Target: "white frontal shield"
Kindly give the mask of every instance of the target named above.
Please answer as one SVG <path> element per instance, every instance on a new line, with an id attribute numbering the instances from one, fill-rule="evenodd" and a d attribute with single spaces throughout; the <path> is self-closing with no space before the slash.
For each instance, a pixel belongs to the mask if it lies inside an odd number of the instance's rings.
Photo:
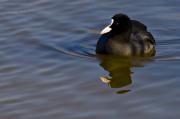
<path id="1" fill-rule="evenodd" d="M 111 23 L 111 24 L 104 28 L 100 33 L 100 34 L 104 34 L 110 32 L 112 29 L 110 27 L 113 23 L 114 22 L 112 18 Z"/>

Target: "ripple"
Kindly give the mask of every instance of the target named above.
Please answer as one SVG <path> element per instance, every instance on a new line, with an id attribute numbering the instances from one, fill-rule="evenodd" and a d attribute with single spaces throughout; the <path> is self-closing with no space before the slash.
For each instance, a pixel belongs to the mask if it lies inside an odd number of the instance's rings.
<path id="1" fill-rule="evenodd" d="M 21 0 L 0 0 L 0 44 L 0 102 L 1 106 L 0 111 L 0 118 L 25 119 L 29 119 L 36 118 L 40 119 L 59 118 L 67 119 L 71 118 L 76 119 L 97 119 L 122 118 L 134 119 L 145 118 L 162 119 L 177 118 L 179 115 L 179 75 L 179 63 L 180 59 L 179 40 L 179 26 L 177 25 L 179 21 L 179 0 L 155 1 L 148 0 L 144 1 L 139 0 L 132 4 L 132 0 L 115 1 L 99 0 L 101 1 L 91 0 L 78 1 L 62 0 L 33 0 L 29 1 Z M 139 62 L 134 59 L 130 62 L 126 59 L 117 60 L 116 58 L 110 57 L 103 61 L 96 58 L 95 49 L 96 43 L 99 37 L 99 32 L 108 22 L 112 15 L 119 12 L 127 13 L 133 19 L 140 20 L 148 26 L 148 28 L 153 34 L 157 42 L 156 48 L 157 50 L 156 56 L 146 61 Z M 102 76 L 112 76 L 111 73 L 116 78 L 114 86 L 122 88 L 115 88 L 106 83 L 102 83 L 98 78 Z M 121 87 L 127 84 L 131 84 L 130 87 Z"/>

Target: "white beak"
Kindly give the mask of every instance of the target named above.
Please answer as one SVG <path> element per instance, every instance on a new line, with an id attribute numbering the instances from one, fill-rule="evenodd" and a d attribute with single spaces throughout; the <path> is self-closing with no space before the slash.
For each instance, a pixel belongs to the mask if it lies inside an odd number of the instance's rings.
<path id="1" fill-rule="evenodd" d="M 104 34 L 110 32 L 112 29 L 110 27 L 113 23 L 114 22 L 112 18 L 111 23 L 111 24 L 104 28 L 100 33 L 100 34 Z"/>

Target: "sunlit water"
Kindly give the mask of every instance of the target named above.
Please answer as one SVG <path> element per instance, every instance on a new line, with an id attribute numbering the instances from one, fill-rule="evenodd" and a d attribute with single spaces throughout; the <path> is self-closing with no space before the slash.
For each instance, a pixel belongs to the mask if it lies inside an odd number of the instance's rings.
<path id="1" fill-rule="evenodd" d="M 177 119 L 180 115 L 179 111 L 180 99 L 180 11 L 180 0 L 160 0 L 156 1 L 148 0 L 143 1 L 139 0 L 134 1 L 130 0 L 113 1 L 107 0 L 85 0 L 81 1 L 63 0 L 0 0 L 0 98 L 0 118 L 3 119 Z M 94 56 L 95 45 L 100 35 L 96 33 L 108 24 L 112 15 L 120 12 L 128 14 L 131 18 L 136 19 L 146 24 L 149 30 L 154 36 L 157 42 L 156 49 L 156 56 L 149 59 L 134 59 L 130 60 L 107 57 L 100 59 Z M 103 76 L 110 78 L 111 82 L 107 84 L 102 82 L 99 78 Z"/>

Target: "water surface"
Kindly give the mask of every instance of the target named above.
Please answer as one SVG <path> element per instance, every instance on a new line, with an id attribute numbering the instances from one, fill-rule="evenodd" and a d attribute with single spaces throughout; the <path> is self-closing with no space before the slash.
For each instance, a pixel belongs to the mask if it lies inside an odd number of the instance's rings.
<path id="1" fill-rule="evenodd" d="M 111 118 L 116 119 L 173 119 L 180 116 L 179 110 L 180 98 L 180 72 L 180 29 L 179 24 L 180 18 L 180 14 L 179 0 L 160 0 L 156 1 L 146 0 L 143 1 L 139 0 L 135 1 L 129 0 L 114 1 L 104 0 L 86 0 L 82 1 L 62 0 L 32 0 L 28 1 L 22 0 L 1 0 L 0 3 L 0 94 L 0 118 L 5 119 L 107 119 Z M 111 57 L 107 57 L 102 60 L 94 57 L 95 46 L 99 36 L 96 32 L 101 30 L 104 26 L 108 24 L 112 15 L 120 12 L 128 14 L 131 18 L 136 19 L 146 24 L 149 30 L 154 36 L 157 42 L 156 49 L 156 56 L 150 59 L 132 60 L 116 59 Z M 110 84 L 103 83 L 99 78 L 103 76 L 113 79 Z"/>

